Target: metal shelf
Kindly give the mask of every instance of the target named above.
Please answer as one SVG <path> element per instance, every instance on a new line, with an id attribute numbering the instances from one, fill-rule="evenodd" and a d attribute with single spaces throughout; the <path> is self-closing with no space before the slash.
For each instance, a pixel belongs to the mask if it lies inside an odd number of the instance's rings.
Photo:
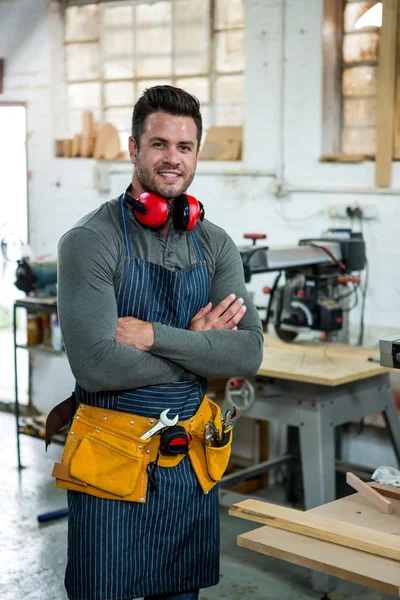
<path id="1" fill-rule="evenodd" d="M 17 337 L 16 317 L 18 309 L 24 308 L 28 311 L 37 311 L 49 313 L 55 313 L 57 310 L 57 298 L 53 297 L 49 298 L 25 297 L 27 298 L 15 300 L 13 308 L 13 324 L 14 346 L 15 388 L 15 409 L 17 448 L 18 468 L 22 468 L 21 460 L 20 441 L 20 435 L 27 435 L 39 439 L 43 441 L 43 437 L 34 431 L 30 432 L 24 431 L 24 426 L 21 422 L 18 388 L 18 349 L 23 349 L 29 352 L 46 354 L 51 355 L 65 355 L 65 350 L 54 350 L 52 347 L 41 344 L 37 345 L 17 344 Z M 61 444 L 65 443 L 64 436 L 53 436 L 52 441 Z"/>

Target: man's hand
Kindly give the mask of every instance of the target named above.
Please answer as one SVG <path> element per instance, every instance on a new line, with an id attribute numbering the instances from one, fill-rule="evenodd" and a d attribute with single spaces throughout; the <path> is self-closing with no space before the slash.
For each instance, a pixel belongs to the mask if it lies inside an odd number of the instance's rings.
<path id="1" fill-rule="evenodd" d="M 216 329 L 238 330 L 237 325 L 245 314 L 246 308 L 243 303 L 243 299 L 241 298 L 235 300 L 236 296 L 232 293 L 222 301 L 213 309 L 211 303 L 200 309 L 190 322 L 188 329 L 192 331 L 202 331 Z"/>
<path id="2" fill-rule="evenodd" d="M 132 317 L 125 317 L 123 318 L 118 318 L 117 325 L 116 339 L 117 343 L 124 344 L 143 351 L 147 351 L 154 345 L 154 331 L 152 323 L 143 321 Z"/>

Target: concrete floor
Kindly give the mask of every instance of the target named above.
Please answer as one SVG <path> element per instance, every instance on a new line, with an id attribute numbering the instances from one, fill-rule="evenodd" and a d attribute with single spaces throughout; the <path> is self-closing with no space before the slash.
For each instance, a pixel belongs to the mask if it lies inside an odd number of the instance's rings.
<path id="1" fill-rule="evenodd" d="M 67 522 L 65 518 L 42 525 L 37 522 L 38 514 L 66 507 L 66 500 L 64 491 L 54 489 L 51 474 L 53 462 L 61 455 L 61 447 L 52 445 L 46 455 L 44 451 L 44 442 L 21 435 L 22 461 L 26 467 L 20 473 L 17 468 L 15 429 L 15 423 L 12 415 L 0 412 L 0 533 L 1 564 L 0 573 L 0 600 L 63 600 L 67 598 L 63 585 L 63 580 L 66 558 L 66 542 Z M 309 570 L 236 547 L 237 535 L 259 525 L 228 516 L 228 510 L 221 508 L 222 547 L 221 552 L 221 580 L 218 586 L 204 590 L 200 594 L 201 600 L 294 600 L 314 600 L 322 596 L 312 591 Z M 390 597 L 347 582 L 338 582 L 338 589 L 330 595 L 330 600 L 382 600 Z"/>

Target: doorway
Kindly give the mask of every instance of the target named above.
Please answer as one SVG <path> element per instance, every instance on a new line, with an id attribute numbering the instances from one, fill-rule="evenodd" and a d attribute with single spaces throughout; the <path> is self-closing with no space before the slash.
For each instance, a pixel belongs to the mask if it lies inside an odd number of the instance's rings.
<path id="1" fill-rule="evenodd" d="M 26 110 L 23 104 L 0 104 L 0 219 L 0 366 L 0 404 L 9 404 L 14 402 L 14 359 L 12 317 L 13 313 L 13 304 L 16 299 L 24 297 L 24 293 L 18 290 L 14 285 L 16 262 L 21 256 L 22 246 L 28 243 L 27 168 L 26 145 Z M 18 364 L 19 384 L 19 400 L 26 405 L 28 401 L 28 381 L 29 359 L 27 351 L 23 357 L 19 350 Z M 26 331 L 26 324 L 21 322 L 17 328 Z"/>

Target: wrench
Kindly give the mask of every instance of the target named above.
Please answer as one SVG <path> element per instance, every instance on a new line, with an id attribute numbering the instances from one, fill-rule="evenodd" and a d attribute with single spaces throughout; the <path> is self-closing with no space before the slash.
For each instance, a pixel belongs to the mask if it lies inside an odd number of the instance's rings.
<path id="1" fill-rule="evenodd" d="M 229 439 L 230 433 L 234 426 L 236 421 L 240 418 L 240 412 L 237 407 L 233 406 L 232 411 L 228 410 L 226 414 L 223 421 L 223 429 L 222 438 L 219 446 L 223 446 L 228 443 Z"/>
<path id="2" fill-rule="evenodd" d="M 224 431 L 233 427 L 235 423 L 239 418 L 241 414 L 238 408 L 234 406 L 233 406 L 232 410 L 227 412 L 225 416 L 224 423 Z"/>
<path id="3" fill-rule="evenodd" d="M 207 445 L 212 446 L 219 446 L 219 431 L 216 427 L 214 422 L 211 420 L 209 420 L 205 427 L 205 441 Z"/>
<path id="4" fill-rule="evenodd" d="M 170 409 L 166 409 L 160 414 L 159 421 L 149 430 L 143 434 L 140 438 L 142 440 L 146 440 L 160 430 L 174 425 L 179 421 L 179 415 L 176 415 L 174 419 L 167 419 L 167 415 Z"/>

